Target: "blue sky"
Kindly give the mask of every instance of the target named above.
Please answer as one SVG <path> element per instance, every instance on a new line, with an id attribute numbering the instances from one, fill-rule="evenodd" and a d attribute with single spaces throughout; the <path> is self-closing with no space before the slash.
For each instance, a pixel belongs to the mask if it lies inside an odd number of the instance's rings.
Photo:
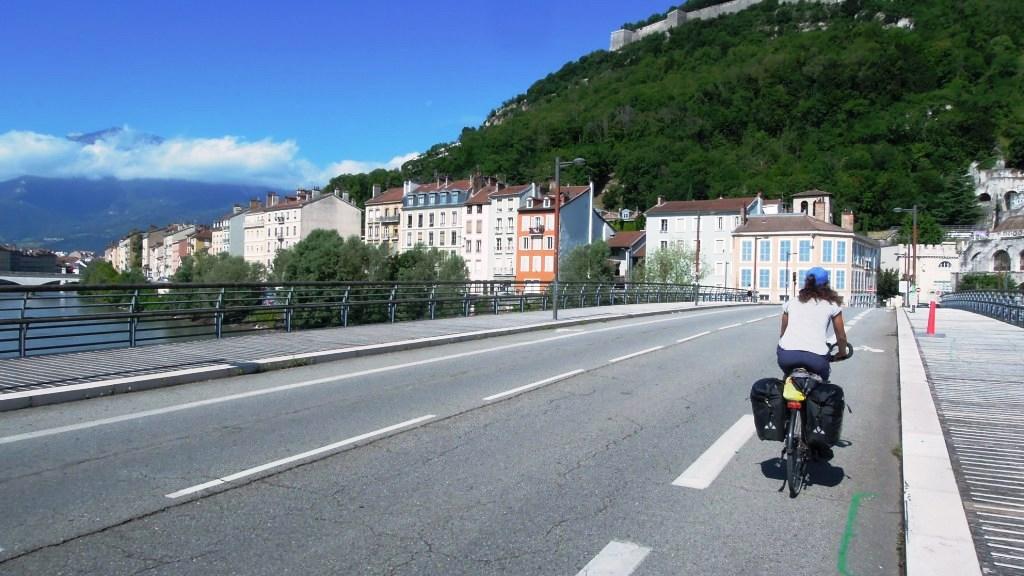
<path id="1" fill-rule="evenodd" d="M 433 144 L 454 140 L 463 126 L 478 126 L 491 110 L 567 62 L 608 45 L 610 32 L 624 22 L 640 20 L 673 4 L 662 0 L 524 0 L 517 2 L 457 0 L 411 1 L 296 1 L 4 0 L 0 31 L 0 180 L 23 174 L 138 177 L 152 176 L 263 182 L 285 186 L 316 184 L 332 173 L 393 165 Z M 128 131 L 92 146 L 68 142 L 66 134 L 99 130 L 127 126 Z M 169 139 L 161 145 L 140 144 L 138 133 L 155 134 Z"/>

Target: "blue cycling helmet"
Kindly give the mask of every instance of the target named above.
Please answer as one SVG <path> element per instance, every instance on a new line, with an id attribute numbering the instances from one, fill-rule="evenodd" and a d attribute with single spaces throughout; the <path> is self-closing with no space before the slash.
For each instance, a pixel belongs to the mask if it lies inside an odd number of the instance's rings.
<path id="1" fill-rule="evenodd" d="M 813 278 L 815 285 L 820 286 L 827 285 L 829 282 L 829 272 L 820 267 L 813 267 L 806 272 L 805 279 L 806 284 L 807 279 Z"/>

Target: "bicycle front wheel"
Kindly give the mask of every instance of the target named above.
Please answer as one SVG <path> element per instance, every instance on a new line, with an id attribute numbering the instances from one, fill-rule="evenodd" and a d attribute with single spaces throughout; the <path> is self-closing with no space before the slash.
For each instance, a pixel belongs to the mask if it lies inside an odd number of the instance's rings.
<path id="1" fill-rule="evenodd" d="M 801 415 L 799 410 L 791 409 L 786 439 L 787 455 L 786 459 L 787 481 L 790 497 L 796 497 L 803 487 L 805 454 L 801 448 Z"/>

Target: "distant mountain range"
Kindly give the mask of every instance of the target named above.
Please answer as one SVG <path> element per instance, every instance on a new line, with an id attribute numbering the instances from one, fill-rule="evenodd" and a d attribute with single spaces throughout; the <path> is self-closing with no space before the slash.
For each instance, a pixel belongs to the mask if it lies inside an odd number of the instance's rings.
<path id="1" fill-rule="evenodd" d="M 234 203 L 246 204 L 249 198 L 264 197 L 271 188 L 249 185 L 207 183 L 178 180 L 141 179 L 137 180 L 66 178 L 48 178 L 25 176 L 0 182 L 0 243 L 16 244 L 20 247 L 37 247 L 59 250 L 83 249 L 99 250 L 134 229 L 145 230 L 151 225 L 162 226 L 172 222 L 193 222 L 210 224 L 219 216 L 229 212 Z M 103 138 L 102 132 L 68 137 L 94 140 Z"/>

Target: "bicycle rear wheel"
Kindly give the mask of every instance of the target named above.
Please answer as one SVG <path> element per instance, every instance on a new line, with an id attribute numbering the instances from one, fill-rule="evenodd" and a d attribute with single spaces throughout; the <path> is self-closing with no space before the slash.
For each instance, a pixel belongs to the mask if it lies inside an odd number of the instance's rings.
<path id="1" fill-rule="evenodd" d="M 799 410 L 791 409 L 786 439 L 786 466 L 787 474 L 786 479 L 791 497 L 796 497 L 803 487 L 805 464 L 805 454 L 801 446 L 801 415 Z"/>

